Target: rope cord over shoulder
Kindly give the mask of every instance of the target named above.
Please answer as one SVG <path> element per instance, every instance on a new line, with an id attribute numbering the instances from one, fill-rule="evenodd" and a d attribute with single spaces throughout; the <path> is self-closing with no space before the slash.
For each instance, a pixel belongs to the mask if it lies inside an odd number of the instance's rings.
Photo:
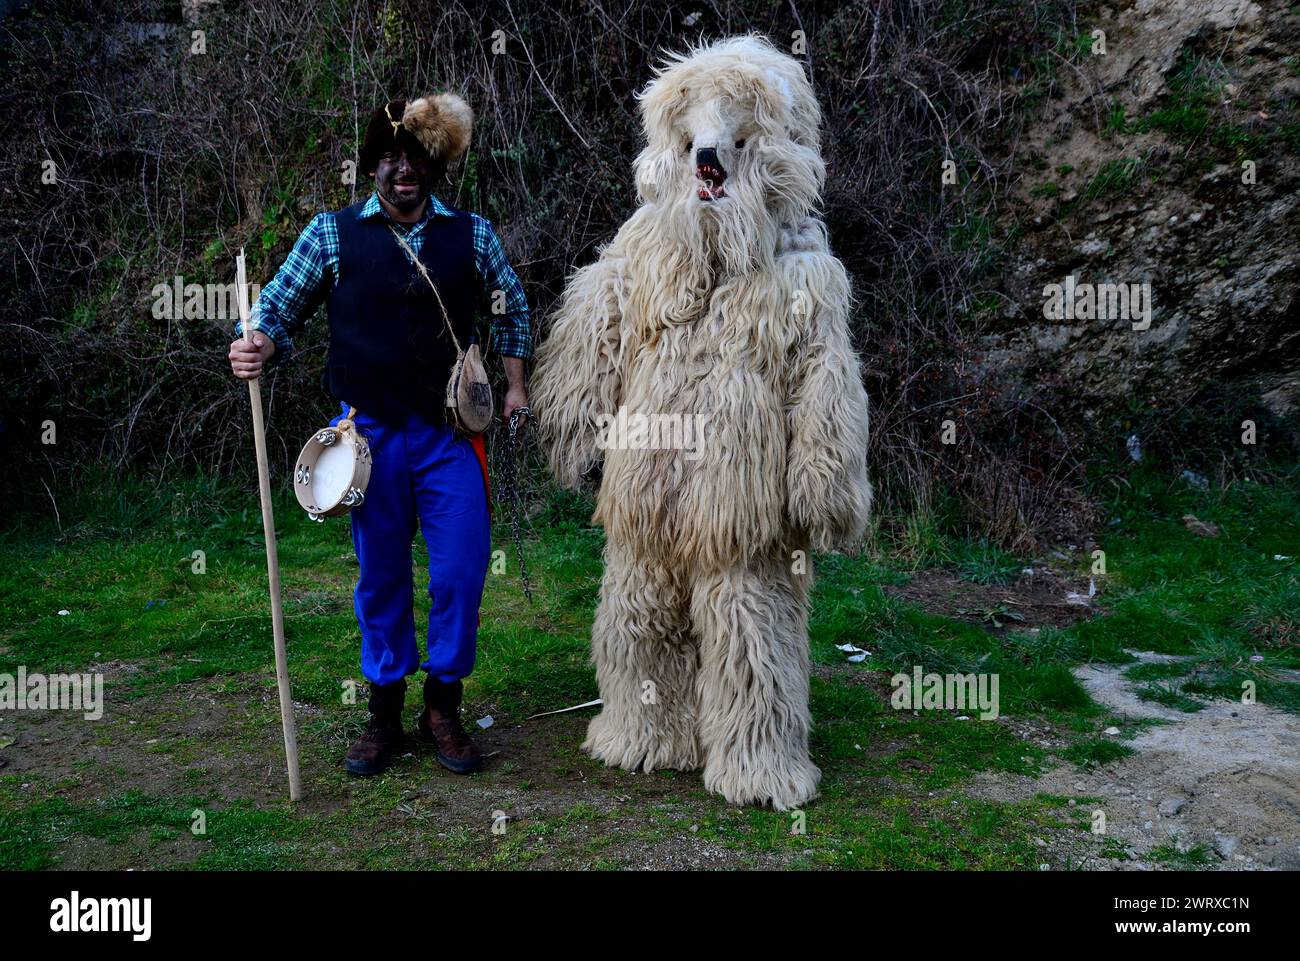
<path id="1" fill-rule="evenodd" d="M 464 353 L 452 326 L 449 317 L 436 286 L 426 267 L 409 243 L 402 235 L 395 226 L 390 225 L 390 230 L 401 247 L 435 295 L 448 333 L 452 339 L 458 354 Z"/>

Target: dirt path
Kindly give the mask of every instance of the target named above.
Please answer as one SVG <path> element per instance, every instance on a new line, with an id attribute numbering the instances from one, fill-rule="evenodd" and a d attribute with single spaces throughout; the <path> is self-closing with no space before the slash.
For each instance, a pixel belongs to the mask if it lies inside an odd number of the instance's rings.
<path id="1" fill-rule="evenodd" d="M 577 749 L 590 711 L 529 720 L 512 715 L 510 705 L 489 700 L 472 705 L 472 716 L 493 715 L 496 723 L 477 735 L 489 759 L 484 773 L 464 780 L 442 771 L 426 748 L 413 743 L 382 784 L 349 780 L 338 769 L 350 733 L 319 707 L 298 705 L 305 775 L 313 790 L 297 811 L 312 819 L 314 842 L 300 857 L 307 866 L 331 867 L 364 863 L 358 839 L 401 851 L 399 861 L 589 869 L 597 864 L 630 868 L 777 868 L 790 866 L 790 854 L 772 850 L 746 850 L 695 835 L 692 824 L 707 820 L 719 805 L 704 794 L 697 776 L 635 776 L 593 765 Z M 1074 671 L 1094 698 L 1140 732 L 1127 743 L 1136 753 L 1086 773 L 1067 763 L 1038 778 L 983 773 L 956 791 L 984 800 L 1019 802 L 1041 793 L 1078 799 L 1079 809 L 1105 812 L 1106 833 L 1097 837 L 1074 830 L 1044 831 L 1037 841 L 1047 862 L 1066 868 L 1143 870 L 1193 865 L 1176 854 L 1203 846 L 1211 870 L 1300 869 L 1300 718 L 1269 707 L 1216 701 L 1192 715 L 1139 699 L 1119 667 L 1088 665 Z M 0 755 L 0 774 L 16 775 L 35 798 L 51 792 L 90 811 L 129 790 L 154 798 L 209 797 L 213 813 L 232 803 L 265 811 L 281 809 L 285 787 L 273 691 L 258 677 L 158 688 L 130 700 L 113 686 L 104 722 L 88 725 L 67 712 L 31 712 L 14 717 L 0 731 L 15 738 Z M 158 843 L 143 826 L 138 837 L 121 844 L 90 836 L 69 836 L 58 846 L 58 867 L 109 869 L 178 866 L 198 858 L 201 847 L 185 833 Z M 509 816 L 509 838 L 521 831 L 529 841 L 507 848 L 490 830 L 497 811 Z M 118 682 L 140 669 L 135 664 L 97 665 Z M 1039 730 L 1013 724 L 1021 737 L 1037 738 Z"/>
<path id="2" fill-rule="evenodd" d="M 1208 868 L 1221 870 L 1300 869 L 1300 717 L 1263 705 L 1211 700 L 1200 712 L 1186 713 L 1138 698 L 1134 683 L 1123 677 L 1123 666 L 1085 665 L 1073 671 L 1094 698 L 1123 718 L 1148 724 L 1128 744 L 1136 753 L 1087 772 L 1066 764 L 1037 779 L 984 773 L 975 779 L 969 791 L 976 796 L 998 800 L 1018 800 L 1040 793 L 1092 799 L 1078 802 L 1088 811 L 1103 810 L 1107 828 L 1082 866 L 1091 869 L 1151 870 L 1153 851 L 1187 851 L 1201 844 L 1208 853 Z M 1130 858 L 1119 862 L 1098 856 L 1104 839 L 1117 840 L 1127 848 Z M 1134 653 L 1141 660 L 1167 660 L 1154 655 Z"/>
<path id="3" fill-rule="evenodd" d="M 352 734 L 318 706 L 296 702 L 306 796 L 294 812 L 313 821 L 314 843 L 299 854 L 303 867 L 362 867 L 372 848 L 386 845 L 410 860 L 431 859 L 446 867 L 476 866 L 589 869 L 598 862 L 629 869 L 782 868 L 790 857 L 779 851 L 742 851 L 695 835 L 689 825 L 707 818 L 719 803 L 704 794 L 698 778 L 634 775 L 593 764 L 578 750 L 591 710 L 530 720 L 513 715 L 508 705 L 488 700 L 468 706 L 468 717 L 494 716 L 495 724 L 474 734 L 486 757 L 485 771 L 469 778 L 449 774 L 438 765 L 430 748 L 412 738 L 386 775 L 367 782 L 341 774 L 341 759 Z M 274 690 L 252 675 L 151 689 L 141 697 L 125 698 L 123 687 L 107 686 L 104 720 L 92 724 L 67 711 L 14 712 L 0 731 L 10 742 L 0 754 L 0 775 L 15 775 L 34 800 L 53 795 L 90 811 L 134 791 L 150 800 L 203 796 L 213 824 L 230 804 L 261 810 L 282 810 L 285 793 L 283 758 Z M 110 870 L 176 867 L 194 861 L 202 847 L 186 833 L 159 844 L 144 827 L 123 844 L 70 832 L 57 847 L 57 868 Z M 121 681 L 142 669 L 137 664 L 95 664 L 112 681 Z M 520 832 L 530 840 L 502 847 Z M 498 818 L 507 827 L 499 836 L 491 831 Z M 548 836 L 531 837 L 540 824 Z"/>

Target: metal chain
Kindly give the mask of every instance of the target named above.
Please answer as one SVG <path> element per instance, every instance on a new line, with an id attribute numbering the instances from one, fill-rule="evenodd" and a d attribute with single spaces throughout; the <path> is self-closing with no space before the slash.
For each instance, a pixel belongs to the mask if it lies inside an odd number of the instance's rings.
<path id="1" fill-rule="evenodd" d="M 503 468 L 503 482 L 502 487 L 505 498 L 510 501 L 512 530 L 518 556 L 521 579 L 524 593 L 530 603 L 533 601 L 530 580 L 525 561 L 522 539 L 522 523 L 523 505 L 518 483 L 520 452 L 517 433 L 523 419 L 533 417 L 529 407 L 522 406 L 515 409 L 509 420 L 506 441 L 507 451 L 506 462 Z"/>

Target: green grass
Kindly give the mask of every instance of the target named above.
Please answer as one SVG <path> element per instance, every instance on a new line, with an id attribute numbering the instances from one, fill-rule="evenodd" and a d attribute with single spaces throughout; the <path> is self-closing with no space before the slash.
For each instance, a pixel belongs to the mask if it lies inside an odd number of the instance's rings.
<path id="1" fill-rule="evenodd" d="M 1100 135 L 1101 139 L 1105 140 L 1117 134 L 1123 134 L 1131 132 L 1130 125 L 1126 115 L 1126 111 L 1122 104 L 1113 100 L 1101 128 Z"/>
<path id="2" fill-rule="evenodd" d="M 469 816 L 413 789 L 426 782 L 410 773 L 357 784 L 337 770 L 337 756 L 362 723 L 363 708 L 342 703 L 345 682 L 360 682 L 350 591 L 356 570 L 346 523 L 311 524 L 283 497 L 276 506 L 295 699 L 305 706 L 299 729 L 319 805 L 297 812 L 278 799 L 278 777 L 259 790 L 229 783 L 223 763 L 252 745 L 277 750 L 262 535 L 254 496 L 200 479 L 159 491 L 128 477 L 60 497 L 61 526 L 25 515 L 0 536 L 0 584 L 7 615 L 0 631 L 0 670 L 84 670 L 89 663 L 125 663 L 138 669 L 113 674 L 110 697 L 149 708 L 134 728 L 105 722 L 87 736 L 109 759 L 79 758 L 62 769 L 0 775 L 0 867 L 49 868 L 66 862 L 186 868 L 630 866 L 665 844 L 680 852 L 706 844 L 740 866 L 1035 869 L 1043 854 L 1026 839 L 1049 831 L 1082 831 L 1046 798 L 1016 804 L 975 801 L 961 790 L 981 770 L 1032 776 L 1059 762 L 1092 768 L 1116 762 L 1132 749 L 1100 731 L 1115 722 L 1088 697 L 1069 667 L 1087 661 L 1127 664 L 1131 682 L 1180 706 L 1241 697 L 1241 684 L 1251 682 L 1261 703 L 1300 711 L 1288 670 L 1300 668 L 1300 594 L 1293 557 L 1300 538 L 1300 499 L 1293 479 L 1200 492 L 1150 471 L 1109 486 L 1100 543 L 1107 554 L 1103 617 L 1030 632 L 1011 620 L 1003 637 L 897 599 L 882 589 L 928 567 L 942 567 L 975 585 L 1005 585 L 1028 563 L 986 541 L 961 536 L 946 506 L 927 516 L 883 519 L 872 555 L 820 557 L 811 614 L 813 753 L 824 773 L 822 798 L 807 809 L 807 833 L 792 833 L 789 814 L 729 807 L 704 792 L 697 774 L 608 774 L 576 750 L 581 728 L 537 758 L 505 757 L 487 777 L 494 800 Z M 508 550 L 505 573 L 489 575 L 477 669 L 467 685 L 467 701 L 515 719 L 597 697 L 588 640 L 602 569 L 603 535 L 588 524 L 592 503 L 581 495 L 553 494 L 536 514 L 527 548 L 537 602 L 523 599 L 507 531 L 498 530 L 494 546 Z M 960 712 L 893 710 L 889 678 L 918 666 L 937 673 L 997 673 L 1001 715 L 1052 727 L 1070 737 L 1068 746 L 1050 753 L 1003 724 L 957 719 Z M 509 821 L 504 835 L 491 834 L 491 807 L 513 797 L 552 798 L 557 779 L 578 784 L 574 800 Z M 137 781 L 115 750 L 124 743 L 182 774 L 169 790 Z M 218 730 L 159 737 L 216 702 L 225 706 Z M 626 801 L 611 808 L 581 790 L 604 775 Z M 1179 521 L 1185 512 L 1220 525 L 1220 539 L 1194 538 Z M 1133 663 L 1125 648 L 1182 655 L 1176 664 Z M 846 664 L 843 642 L 873 651 L 864 664 Z M 189 832 L 196 808 L 209 817 L 205 836 Z M 194 572 L 195 550 L 206 552 L 206 573 Z M 417 590 L 417 624 L 429 601 Z M 425 559 L 417 538 L 416 584 Z"/>
<path id="3" fill-rule="evenodd" d="M 1145 665 L 1130 672 L 1136 680 L 1151 682 L 1153 697 L 1162 697 L 1158 684 L 1173 690 L 1186 677 L 1186 692 L 1241 699 L 1241 680 L 1255 680 L 1260 701 L 1293 710 L 1295 685 L 1283 680 L 1284 672 L 1300 667 L 1298 580 L 1294 546 L 1300 536 L 1294 478 L 1272 485 L 1244 481 L 1225 491 L 1198 492 L 1155 476 L 1137 474 L 1128 488 L 1109 505 L 1109 535 L 1102 540 L 1109 571 L 1108 618 L 1076 625 L 1075 638 L 1187 658 L 1176 665 Z M 1222 531 L 1218 539 L 1191 536 L 1180 519 L 1187 514 L 1217 523 Z"/>
<path id="4" fill-rule="evenodd" d="M 1154 131 L 1181 148 L 1177 162 L 1161 161 L 1162 152 L 1148 149 L 1140 156 L 1111 157 L 1092 175 L 1073 199 L 1059 204 L 1059 214 L 1065 217 L 1099 200 L 1123 197 L 1139 188 L 1144 181 L 1163 178 L 1186 179 L 1182 164 L 1208 170 L 1216 163 L 1266 158 L 1274 146 L 1292 153 L 1300 152 L 1300 126 L 1286 118 L 1295 104 L 1268 108 L 1275 114 L 1271 129 L 1253 129 L 1235 121 L 1232 113 L 1246 110 L 1246 101 L 1226 106 L 1224 88 L 1230 77 L 1230 68 L 1218 60 L 1204 57 L 1185 50 L 1166 78 L 1166 89 L 1156 108 L 1141 116 L 1129 116 L 1122 102 L 1112 99 L 1101 120 L 1097 133 L 1101 141 L 1115 144 L 1116 152 L 1129 150 L 1124 139 Z M 1060 198 L 1061 190 L 1055 183 L 1042 183 L 1030 188 L 1031 197 Z M 1035 157 L 1026 160 L 1033 167 Z M 1062 177 L 1069 171 L 1057 170 Z"/>
<path id="5" fill-rule="evenodd" d="M 1222 63 L 1184 52 L 1167 78 L 1167 92 L 1159 108 L 1144 117 L 1130 121 L 1124 117 L 1122 108 L 1113 108 L 1103 131 L 1103 137 L 1115 133 L 1141 133 L 1153 130 L 1161 132 L 1172 141 L 1190 148 L 1196 147 L 1213 154 L 1230 154 L 1236 158 L 1258 157 L 1265 153 L 1268 139 L 1264 134 L 1254 133 L 1230 121 L 1219 103 L 1229 71 Z M 1274 133 L 1286 145 L 1285 129 Z"/>
<path id="6" fill-rule="evenodd" d="M 1132 754 L 1133 750 L 1123 743 L 1107 738 L 1092 738 L 1079 741 L 1062 751 L 1062 758 L 1085 770 L 1091 770 Z"/>
<path id="7" fill-rule="evenodd" d="M 1204 703 L 1184 693 L 1181 686 L 1169 682 L 1148 684 L 1138 689 L 1137 693 L 1141 699 L 1156 703 L 1188 713 L 1193 713 L 1203 709 Z"/>
<path id="8" fill-rule="evenodd" d="M 1146 165 L 1143 159 L 1135 157 L 1127 157 L 1112 160 L 1103 165 L 1094 176 L 1090 179 L 1071 206 L 1077 207 L 1086 205 L 1101 198 L 1129 193 L 1140 180 Z"/>
<path id="9" fill-rule="evenodd" d="M 1193 870 L 1207 866 L 1211 863 L 1211 855 L 1209 850 L 1206 846 L 1198 844 L 1191 847 L 1184 851 L 1170 844 L 1165 844 L 1152 849 L 1148 854 L 1149 859 L 1158 863 L 1162 863 L 1174 868 L 1185 870 Z"/>

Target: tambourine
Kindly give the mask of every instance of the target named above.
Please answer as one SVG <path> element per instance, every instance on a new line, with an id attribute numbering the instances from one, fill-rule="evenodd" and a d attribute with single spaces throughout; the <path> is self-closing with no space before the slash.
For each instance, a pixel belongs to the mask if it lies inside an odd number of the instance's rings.
<path id="1" fill-rule="evenodd" d="M 363 504 L 372 466 L 369 444 L 358 432 L 354 421 L 355 409 L 350 409 L 346 417 L 336 425 L 319 430 L 309 440 L 298 457 L 293 476 L 295 494 L 299 503 L 313 520 L 322 522 L 325 517 L 340 516 Z"/>

